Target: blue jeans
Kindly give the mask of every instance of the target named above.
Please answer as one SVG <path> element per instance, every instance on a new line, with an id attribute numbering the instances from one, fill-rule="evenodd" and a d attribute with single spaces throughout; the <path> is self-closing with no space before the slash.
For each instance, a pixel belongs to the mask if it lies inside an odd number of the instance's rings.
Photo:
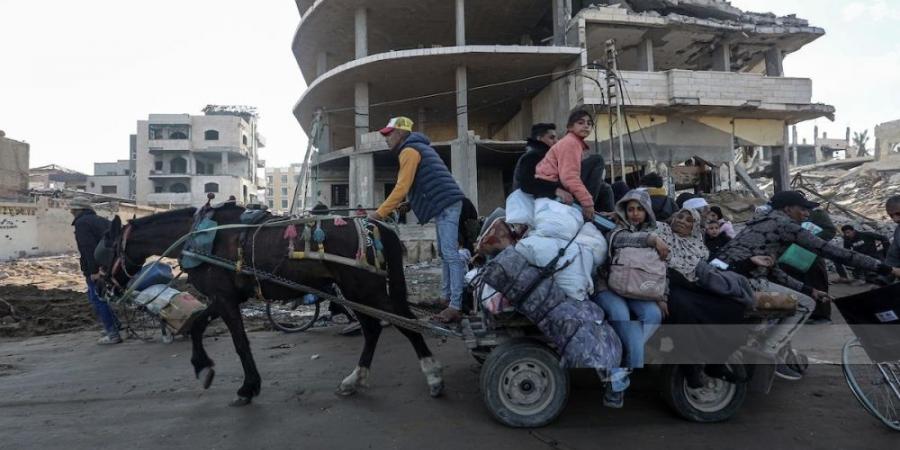
<path id="1" fill-rule="evenodd" d="M 442 297 L 449 299 L 451 308 L 458 310 L 462 309 L 462 298 L 466 266 L 459 254 L 459 241 L 458 230 L 463 201 L 459 201 L 446 208 L 435 217 L 437 241 L 442 261 Z"/>
<path id="2" fill-rule="evenodd" d="M 604 310 L 610 323 L 622 342 L 624 353 L 622 362 L 623 368 L 613 369 L 611 373 L 611 379 L 613 390 L 619 393 L 628 387 L 627 368 L 643 368 L 644 356 L 644 347 L 646 343 L 659 327 L 662 319 L 661 311 L 655 302 L 648 301 L 625 299 L 609 289 L 598 293 L 591 299 Z M 632 313 L 637 320 L 631 320 Z"/>
<path id="3" fill-rule="evenodd" d="M 88 277 L 86 281 L 88 289 L 87 294 L 94 311 L 100 320 L 107 336 L 114 337 L 119 335 L 119 321 L 115 316 L 108 303 L 102 300 L 97 293 L 96 287 L 93 281 Z"/>

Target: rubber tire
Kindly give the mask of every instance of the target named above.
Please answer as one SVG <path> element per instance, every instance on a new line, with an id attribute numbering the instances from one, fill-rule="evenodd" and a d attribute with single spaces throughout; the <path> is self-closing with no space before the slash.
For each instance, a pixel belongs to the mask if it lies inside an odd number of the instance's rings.
<path id="1" fill-rule="evenodd" d="M 665 365 L 660 373 L 662 389 L 661 393 L 666 403 L 671 407 L 673 411 L 686 420 L 699 423 L 713 423 L 727 421 L 737 413 L 745 401 L 748 392 L 747 383 L 734 384 L 736 389 L 733 398 L 722 408 L 715 412 L 702 411 L 696 408 L 688 401 L 686 391 L 685 376 L 679 365 Z"/>
<path id="2" fill-rule="evenodd" d="M 300 325 L 301 326 L 292 327 L 276 321 L 272 316 L 271 309 L 272 302 L 268 301 L 266 303 L 266 315 L 270 324 L 276 329 L 285 333 L 295 333 L 304 331 L 310 328 L 318 319 L 320 312 L 320 302 L 315 302 L 315 310 L 311 320 Z"/>
<path id="3" fill-rule="evenodd" d="M 561 414 L 567 404 L 570 387 L 569 372 L 561 367 L 558 355 L 544 344 L 532 339 L 514 339 L 498 346 L 489 354 L 481 370 L 480 383 L 484 404 L 496 420 L 507 426 L 517 428 L 535 428 L 550 424 Z M 533 359 L 547 367 L 549 376 L 555 378 L 555 386 L 549 403 L 538 413 L 529 415 L 522 415 L 509 409 L 504 405 L 497 387 L 506 368 L 524 359 Z"/>

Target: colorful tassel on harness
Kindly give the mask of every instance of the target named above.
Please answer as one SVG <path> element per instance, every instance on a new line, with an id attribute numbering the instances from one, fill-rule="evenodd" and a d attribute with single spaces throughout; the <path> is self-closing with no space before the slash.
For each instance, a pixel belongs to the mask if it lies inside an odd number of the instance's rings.
<path id="1" fill-rule="evenodd" d="M 377 252 L 382 252 L 384 248 L 384 247 L 380 239 L 374 239 L 373 247 L 374 247 Z"/>
<path id="2" fill-rule="evenodd" d="M 314 241 L 319 244 L 320 244 L 324 243 L 326 238 L 326 234 L 324 230 L 320 227 L 317 227 L 314 231 L 312 236 Z"/>
<path id="3" fill-rule="evenodd" d="M 293 224 L 286 227 L 283 234 L 283 239 L 287 240 L 291 240 L 295 239 L 298 235 L 296 227 L 297 226 Z"/>
<path id="4" fill-rule="evenodd" d="M 340 217 L 336 217 L 334 220 L 334 225 L 339 227 L 341 226 L 345 226 L 348 224 L 344 219 Z"/>

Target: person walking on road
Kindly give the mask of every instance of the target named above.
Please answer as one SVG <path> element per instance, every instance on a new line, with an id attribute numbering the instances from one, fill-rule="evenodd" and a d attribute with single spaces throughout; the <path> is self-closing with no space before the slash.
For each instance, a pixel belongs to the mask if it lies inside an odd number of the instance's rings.
<path id="1" fill-rule="evenodd" d="M 77 247 L 80 255 L 80 268 L 86 279 L 88 299 L 92 306 L 104 329 L 104 336 L 98 340 L 98 344 L 104 345 L 117 344 L 123 342 L 119 333 L 119 323 L 109 305 L 99 297 L 95 282 L 100 277 L 99 266 L 94 259 L 94 253 L 104 234 L 109 229 L 110 222 L 96 214 L 88 198 L 80 196 L 71 199 L 69 207 L 74 219 L 72 223 L 74 230 Z"/>
<path id="2" fill-rule="evenodd" d="M 465 263 L 459 255 L 459 226 L 464 194 L 438 153 L 431 147 L 429 139 L 423 134 L 413 131 L 413 121 L 406 117 L 395 117 L 380 131 L 392 153 L 398 157 L 400 166 L 395 187 L 383 203 L 369 217 L 376 220 L 382 220 L 388 216 L 408 197 L 410 207 L 422 226 L 433 219 L 436 225 L 437 239 L 442 261 L 442 295 L 448 302 L 448 306 L 434 318 L 443 323 L 457 323 L 462 317 L 461 313 L 465 271 Z"/>

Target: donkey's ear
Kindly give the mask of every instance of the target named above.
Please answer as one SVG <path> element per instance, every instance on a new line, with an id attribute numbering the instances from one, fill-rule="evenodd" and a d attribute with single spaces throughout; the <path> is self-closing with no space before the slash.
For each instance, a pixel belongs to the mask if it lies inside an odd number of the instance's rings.
<path id="1" fill-rule="evenodd" d="M 120 233 L 122 226 L 120 217 L 117 214 L 112 221 L 109 230 L 109 234 L 111 238 L 117 238 Z"/>
<path id="2" fill-rule="evenodd" d="M 137 219 L 136 214 L 133 214 L 132 221 Z"/>

